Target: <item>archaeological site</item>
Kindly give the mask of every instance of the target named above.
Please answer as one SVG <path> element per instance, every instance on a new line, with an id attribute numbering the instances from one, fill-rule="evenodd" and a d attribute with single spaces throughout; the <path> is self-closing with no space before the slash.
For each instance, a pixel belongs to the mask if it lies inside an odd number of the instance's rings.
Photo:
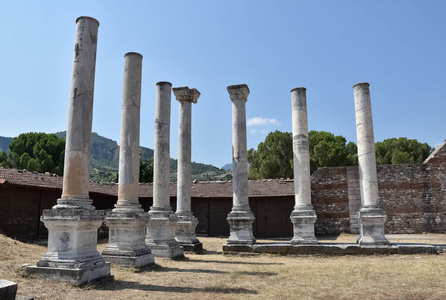
<path id="1" fill-rule="evenodd" d="M 89 182 L 90 149 L 93 117 L 93 102 L 99 21 L 85 16 L 77 18 L 71 84 L 63 177 L 22 170 L 0 168 L 0 233 L 21 241 L 48 240 L 47 251 L 34 265 L 27 267 L 27 273 L 31 278 L 45 278 L 82 285 L 112 277 L 114 266 L 136 269 L 151 268 L 159 258 L 176 260 L 187 259 L 188 253 L 201 253 L 207 245 L 199 240 L 202 236 L 228 238 L 221 246 L 223 255 L 260 255 L 264 253 L 275 255 L 319 254 L 334 255 L 417 254 L 437 254 L 446 251 L 446 245 L 390 243 L 385 234 L 445 233 L 446 227 L 446 143 L 438 147 L 424 162 L 407 165 L 376 165 L 370 86 L 367 82 L 353 84 L 352 103 L 355 110 L 358 157 L 359 166 L 320 168 L 310 176 L 310 162 L 306 87 L 291 88 L 291 105 L 294 179 L 248 180 L 246 105 L 251 91 L 247 84 L 228 85 L 228 106 L 232 105 L 232 181 L 191 181 L 191 157 L 194 146 L 191 139 L 192 107 L 199 105 L 200 88 L 174 87 L 171 82 L 161 81 L 156 84 L 154 129 L 155 134 L 153 183 L 139 183 L 142 55 L 135 52 L 123 53 L 124 65 L 118 184 Z M 170 182 L 170 134 L 172 93 L 178 102 L 179 111 L 177 183 Z M 357 243 L 319 243 L 318 236 L 338 235 L 343 233 L 358 234 Z M 108 244 L 102 252 L 98 252 L 98 238 L 108 238 Z M 266 238 L 281 238 L 274 242 L 259 242 Z"/>

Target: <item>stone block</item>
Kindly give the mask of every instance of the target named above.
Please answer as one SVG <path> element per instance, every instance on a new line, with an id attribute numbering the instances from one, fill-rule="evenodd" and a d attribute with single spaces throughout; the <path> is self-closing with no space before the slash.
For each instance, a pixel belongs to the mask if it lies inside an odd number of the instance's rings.
<path id="1" fill-rule="evenodd" d="M 3 300 L 15 300 L 17 291 L 17 287 L 18 287 L 17 283 L 1 279 L 0 280 L 0 299 Z"/>

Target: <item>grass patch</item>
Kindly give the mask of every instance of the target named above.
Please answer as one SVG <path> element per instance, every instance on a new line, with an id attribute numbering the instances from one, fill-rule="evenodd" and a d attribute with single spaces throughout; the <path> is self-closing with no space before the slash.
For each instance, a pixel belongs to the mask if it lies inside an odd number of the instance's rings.
<path id="1" fill-rule="evenodd" d="M 25 276 L 23 265 L 27 263 L 34 265 L 46 251 L 46 246 L 22 243 L 0 235 L 0 278 L 19 283 L 18 293 L 41 299 L 148 299 L 254 299 L 446 299 L 446 287 L 443 282 L 446 275 L 446 255 L 339 256 L 277 256 L 268 254 L 257 256 L 223 256 L 220 251 L 226 239 L 199 237 L 206 251 L 201 255 L 187 254 L 188 259 L 179 261 L 161 258 L 156 258 L 156 265 L 136 271 L 131 269 L 112 266 L 113 279 L 80 287 L 48 280 L 29 278 Z M 445 243 L 446 235 L 422 235 L 406 240 L 395 238 L 399 242 L 410 242 Z M 356 240 L 355 235 L 342 235 L 337 238 L 344 243 Z M 101 252 L 105 247 L 106 243 L 101 243 L 97 246 Z"/>

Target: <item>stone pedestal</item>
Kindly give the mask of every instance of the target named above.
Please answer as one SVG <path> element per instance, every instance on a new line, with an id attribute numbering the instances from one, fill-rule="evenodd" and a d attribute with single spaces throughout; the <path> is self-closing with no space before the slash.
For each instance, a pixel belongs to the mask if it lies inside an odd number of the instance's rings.
<path id="1" fill-rule="evenodd" d="M 353 86 L 354 92 L 357 138 L 359 173 L 361 200 L 361 207 L 358 214 L 358 218 L 360 222 L 360 236 L 358 240 L 360 245 L 385 244 L 389 243 L 385 236 L 384 227 L 386 219 L 386 215 L 379 205 L 378 182 L 377 176 L 375 150 L 372 115 L 369 85 L 368 83 L 359 83 Z"/>
<path id="2" fill-rule="evenodd" d="M 246 119 L 246 110 L 245 103 L 250 92 L 247 84 L 228 86 L 227 88 L 232 104 L 232 111 L 233 149 L 232 153 L 233 159 L 233 205 L 232 210 L 228 215 L 227 220 L 230 226 L 230 235 L 227 241 L 227 245 L 244 245 L 251 246 L 256 241 L 252 233 L 252 225 L 255 218 L 249 207 L 248 188 L 248 175 L 247 152 Z"/>
<path id="3" fill-rule="evenodd" d="M 158 82 L 156 93 L 155 128 L 154 165 L 153 204 L 149 211 L 149 222 L 147 226 L 146 243 L 151 249 L 155 256 L 174 258 L 184 256 L 183 250 L 175 239 L 175 230 L 177 218 L 170 205 L 170 196 L 169 192 L 170 180 L 170 122 L 171 100 L 171 90 L 172 84 L 168 82 Z"/>
<path id="4" fill-rule="evenodd" d="M 79 17 L 76 21 L 77 26 L 76 33 L 72 76 L 70 94 L 65 154 L 63 185 L 62 196 L 51 210 L 44 210 L 41 220 L 49 230 L 48 245 L 48 252 L 41 258 L 36 266 L 27 268 L 31 276 L 47 278 L 70 282 L 79 285 L 110 276 L 110 264 L 106 263 L 97 250 L 97 230 L 104 219 L 104 211 L 96 211 L 89 196 L 89 172 L 92 120 L 97 37 L 99 22 L 91 17 Z"/>
<path id="5" fill-rule="evenodd" d="M 177 209 L 176 213 L 178 220 L 175 236 L 178 241 L 185 251 L 201 252 L 202 248 L 202 243 L 195 237 L 195 229 L 198 223 L 198 219 L 194 217 L 191 208 L 191 198 L 190 194 L 191 184 L 191 111 L 192 103 L 196 103 L 201 93 L 196 89 L 190 89 L 187 87 L 172 88 L 174 93 L 179 103 L 179 120 L 178 143 L 178 156 Z"/>
<path id="6" fill-rule="evenodd" d="M 102 253 L 102 255 L 107 262 L 117 264 L 121 266 L 139 268 L 149 265 L 154 264 L 154 256 L 151 251 L 151 250 L 145 243 L 145 229 L 149 218 L 146 212 L 138 212 L 113 212 L 107 216 L 106 221 L 107 225 L 109 228 L 109 242 L 106 248 Z"/>
<path id="7" fill-rule="evenodd" d="M 97 250 L 97 230 L 101 225 L 104 218 L 103 211 L 79 209 L 52 209 L 44 211 L 41 218 L 49 232 L 47 253 L 38 261 L 37 266 L 27 267 L 28 274 L 33 277 L 49 278 L 62 281 L 67 281 L 77 285 L 91 282 L 110 275 L 110 264 L 106 263 L 103 258 Z"/>
<path id="8" fill-rule="evenodd" d="M 180 258 L 184 256 L 184 252 L 182 248 L 175 238 L 175 231 L 178 219 L 174 212 L 171 210 L 170 206 L 166 208 L 151 206 L 149 213 L 149 221 L 147 227 L 146 243 L 151 249 L 153 254 L 157 257 Z"/>
<path id="9" fill-rule="evenodd" d="M 290 244 L 314 244 L 318 242 L 315 236 L 314 229 L 314 224 L 317 218 L 316 214 L 311 204 L 307 206 L 295 206 L 291 214 L 290 218 L 293 225 L 293 230 L 294 234 Z"/>
<path id="10" fill-rule="evenodd" d="M 195 233 L 196 227 L 198 224 L 198 219 L 192 214 L 191 210 L 190 212 L 177 212 L 176 214 L 178 219 L 176 227 L 176 231 L 175 236 L 176 240 L 178 241 L 185 251 L 199 253 L 203 249 L 202 244 L 197 238 Z"/>
<path id="11" fill-rule="evenodd" d="M 385 212 L 379 207 L 372 207 L 362 206 L 358 213 L 358 218 L 360 221 L 360 236 L 358 240 L 360 245 L 374 245 L 381 244 L 381 245 L 390 244 L 384 234 L 385 230 L 385 226 L 386 216 Z"/>
<path id="12" fill-rule="evenodd" d="M 316 214 L 311 204 L 311 188 L 310 165 L 309 143 L 308 134 L 307 108 L 306 99 L 306 88 L 295 88 L 291 90 L 292 100 L 292 113 L 293 147 L 294 183 L 295 197 L 295 207 L 290 217 L 294 230 L 294 235 L 291 244 L 313 244 L 317 242 L 314 232 L 314 224 L 316 220 Z"/>

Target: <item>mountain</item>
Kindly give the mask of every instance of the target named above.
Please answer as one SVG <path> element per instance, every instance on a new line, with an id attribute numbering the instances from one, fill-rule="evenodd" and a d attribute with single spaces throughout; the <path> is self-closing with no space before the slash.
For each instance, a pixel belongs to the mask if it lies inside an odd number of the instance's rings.
<path id="1" fill-rule="evenodd" d="M 119 165 L 119 147 L 116 141 L 102 136 L 94 132 L 92 134 L 91 147 L 90 180 L 102 182 L 116 182 Z M 214 166 L 192 162 L 191 166 L 192 178 L 199 180 L 213 180 L 222 178 L 222 175 L 227 172 Z M 148 159 L 152 158 L 154 154 L 154 150 L 146 147 L 140 147 L 142 159 Z M 3 137 L 0 136 L 0 152 L 2 151 L 9 150 L 8 146 L 13 138 Z M 170 167 L 171 173 L 171 180 L 176 181 L 177 164 L 177 160 L 171 159 Z M 60 138 L 66 138 L 66 131 L 54 133 Z"/>
<path id="2" fill-rule="evenodd" d="M 9 152 L 9 148 L 8 145 L 12 142 L 13 138 L 9 137 L 1 137 L 0 135 L 0 152 L 7 151 L 5 152 Z"/>
<path id="3" fill-rule="evenodd" d="M 233 163 L 229 163 L 225 165 L 220 169 L 228 170 L 232 170 L 233 165 L 231 164 Z"/>

